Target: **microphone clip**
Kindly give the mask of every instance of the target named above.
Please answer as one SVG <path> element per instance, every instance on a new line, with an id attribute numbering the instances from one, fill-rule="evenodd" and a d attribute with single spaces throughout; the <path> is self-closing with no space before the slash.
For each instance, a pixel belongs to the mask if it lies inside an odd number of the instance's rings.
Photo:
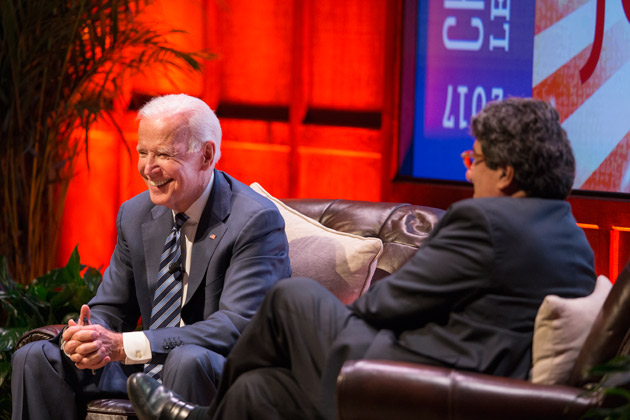
<path id="1" fill-rule="evenodd" d="M 173 262 L 168 265 L 168 270 L 169 274 L 175 274 L 175 278 L 179 278 L 183 270 L 182 269 L 181 263 L 177 262 Z"/>

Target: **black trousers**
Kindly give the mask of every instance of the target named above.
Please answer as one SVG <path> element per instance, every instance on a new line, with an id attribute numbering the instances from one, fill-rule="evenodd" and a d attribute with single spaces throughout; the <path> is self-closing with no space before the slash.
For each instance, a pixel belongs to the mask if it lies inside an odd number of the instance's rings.
<path id="1" fill-rule="evenodd" d="M 336 378 L 344 361 L 350 358 L 360 358 L 377 331 L 372 329 L 352 315 L 351 311 L 326 289 L 312 279 L 290 278 L 278 282 L 268 293 L 261 306 L 227 358 L 223 375 L 219 384 L 217 397 L 210 408 L 197 408 L 193 412 L 190 419 L 254 419 L 258 420 L 277 419 L 309 419 L 336 418 L 336 405 L 334 399 Z M 344 345 L 338 346 L 335 341 L 354 323 L 365 329 L 363 345 L 353 344 L 351 349 Z"/>

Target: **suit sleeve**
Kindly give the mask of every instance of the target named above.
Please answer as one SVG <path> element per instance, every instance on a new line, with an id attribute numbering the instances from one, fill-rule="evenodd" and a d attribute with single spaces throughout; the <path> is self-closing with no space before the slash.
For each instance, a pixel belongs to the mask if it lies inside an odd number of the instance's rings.
<path id="1" fill-rule="evenodd" d="M 355 301 L 350 307 L 356 315 L 377 328 L 386 328 L 396 331 L 419 328 L 429 322 L 445 322 L 451 312 L 455 312 L 478 293 L 485 293 L 489 287 L 494 256 L 491 234 L 487 218 L 483 211 L 470 200 L 453 205 L 413 257 L 396 272 L 372 285 L 368 292 Z"/>
<path id="2" fill-rule="evenodd" d="M 125 203 L 120 208 L 116 221 L 117 231 L 117 242 L 108 267 L 104 272 L 103 279 L 95 297 L 90 302 L 92 323 L 100 324 L 113 331 L 120 332 L 134 330 L 140 318 L 140 314 L 135 295 L 134 278 L 130 247 L 124 234 L 124 230 L 122 226 L 125 209 Z"/>
<path id="3" fill-rule="evenodd" d="M 284 221 L 276 209 L 266 208 L 252 215 L 244 226 L 240 227 L 240 232 L 235 241 L 231 259 L 224 278 L 218 310 L 210 314 L 202 321 L 195 322 L 180 328 L 168 328 L 145 331 L 150 341 L 153 355 L 152 362 L 161 363 L 172 347 L 167 344 L 171 341 L 174 345 L 187 344 L 196 344 L 226 356 L 260 305 L 267 291 L 277 280 L 291 275 L 288 253 L 288 245 L 284 229 Z"/>

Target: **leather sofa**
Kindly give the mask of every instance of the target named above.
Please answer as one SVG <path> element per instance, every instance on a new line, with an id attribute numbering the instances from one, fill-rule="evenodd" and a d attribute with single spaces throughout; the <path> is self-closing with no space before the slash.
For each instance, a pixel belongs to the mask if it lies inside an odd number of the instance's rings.
<path id="1" fill-rule="evenodd" d="M 603 398 L 603 394 L 595 391 L 602 378 L 590 374 L 592 368 L 618 356 L 630 354 L 630 262 L 616 280 L 592 326 L 586 340 L 581 348 L 567 384 L 558 385 L 542 385 L 525 381 L 415 364 L 373 360 L 350 361 L 345 363 L 337 379 L 338 420 L 376 420 L 391 419 L 456 420 L 509 419 L 513 420 L 546 419 L 580 419 L 591 407 L 613 405 L 619 402 Z M 627 375 L 621 383 L 628 387 Z"/>
<path id="2" fill-rule="evenodd" d="M 372 282 L 377 281 L 398 269 L 414 253 L 436 224 L 443 210 L 428 207 L 398 203 L 383 203 L 349 200 L 305 199 L 288 199 L 283 202 L 303 214 L 316 220 L 324 226 L 339 231 L 367 237 L 377 237 L 383 241 L 383 252 L 378 260 L 376 269 Z M 89 402 L 86 420 L 111 420 L 136 419 L 129 400 L 100 399 Z M 16 346 L 18 348 L 31 341 L 52 338 L 62 330 L 63 324 L 39 328 L 29 332 L 23 336 Z"/>
<path id="3" fill-rule="evenodd" d="M 493 419 L 497 418 L 524 419 L 580 419 L 588 409 L 602 404 L 604 398 L 598 393 L 588 392 L 602 379 L 588 374 L 591 368 L 616 356 L 630 354 L 630 264 L 620 274 L 608 296 L 579 354 L 569 381 L 562 385 L 542 385 L 529 382 L 437 367 L 388 361 L 369 360 L 351 361 L 345 364 L 338 378 L 337 393 L 340 420 L 429 419 Z M 363 236 L 379 237 L 384 243 L 384 251 L 379 259 L 373 281 L 377 281 L 400 267 L 416 250 L 432 229 L 443 211 L 427 207 L 394 203 L 379 203 L 345 200 L 288 199 L 283 201 L 291 207 L 333 229 Z M 86 420 L 119 420 L 136 418 L 128 400 L 101 399 L 89 402 Z M 27 333 L 18 344 L 18 348 L 29 341 L 53 338 L 63 326 L 46 326 Z"/>

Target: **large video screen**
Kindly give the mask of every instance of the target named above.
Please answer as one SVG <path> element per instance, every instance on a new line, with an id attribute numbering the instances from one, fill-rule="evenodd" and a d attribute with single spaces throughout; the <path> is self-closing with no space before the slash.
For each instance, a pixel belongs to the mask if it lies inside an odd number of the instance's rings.
<path id="1" fill-rule="evenodd" d="M 469 131 L 470 118 L 489 101 L 513 96 L 534 97 L 549 101 L 557 108 L 574 150 L 577 166 L 574 189 L 620 193 L 630 193 L 630 0 L 408 0 L 405 5 L 403 72 L 399 174 L 422 179 L 464 181 L 465 171 L 459 153 L 472 148 L 473 139 Z"/>

